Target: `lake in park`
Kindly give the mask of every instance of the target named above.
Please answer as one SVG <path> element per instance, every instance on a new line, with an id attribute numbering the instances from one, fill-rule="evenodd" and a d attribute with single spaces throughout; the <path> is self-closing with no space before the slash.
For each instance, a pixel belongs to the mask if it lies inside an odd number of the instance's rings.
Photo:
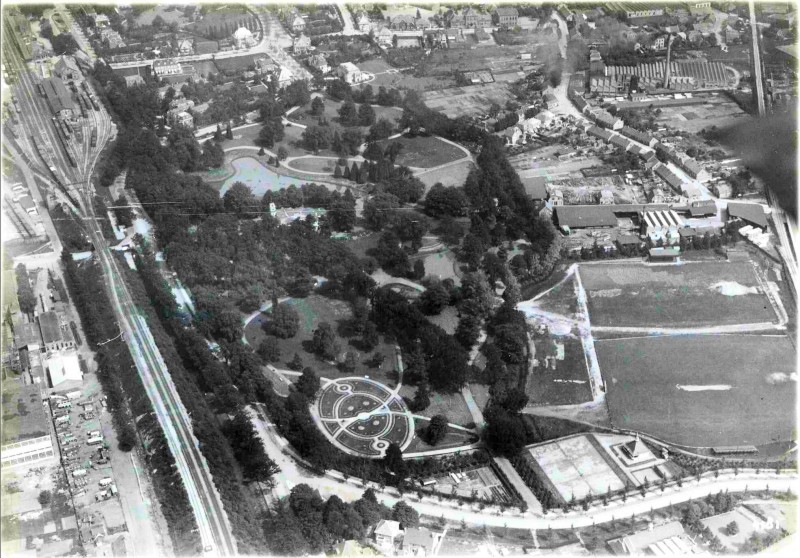
<path id="1" fill-rule="evenodd" d="M 257 160 L 251 157 L 242 157 L 231 161 L 235 174 L 224 182 L 220 190 L 220 196 L 224 195 L 227 190 L 236 182 L 241 182 L 250 188 L 254 195 L 258 197 L 262 196 L 269 190 L 274 191 L 294 185 L 299 187 L 309 181 L 286 176 L 282 176 L 277 174 L 263 165 Z"/>

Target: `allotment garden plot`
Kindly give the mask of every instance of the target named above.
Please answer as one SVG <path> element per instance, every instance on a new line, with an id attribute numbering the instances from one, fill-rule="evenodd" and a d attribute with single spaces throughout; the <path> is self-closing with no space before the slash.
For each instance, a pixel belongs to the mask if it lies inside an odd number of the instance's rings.
<path id="1" fill-rule="evenodd" d="M 643 326 L 676 327 L 709 326 L 778 321 L 777 317 L 751 262 L 688 262 L 678 266 L 652 266 L 640 263 L 580 265 L 580 274 L 586 293 L 592 326 Z"/>
<path id="2" fill-rule="evenodd" d="M 727 446 L 758 445 L 791 440 L 793 436 L 796 380 L 794 349 L 788 337 L 747 335 L 654 336 L 620 340 L 597 340 L 595 346 L 608 393 L 607 400 L 614 426 L 648 433 L 670 442 L 691 446 Z"/>
<path id="3" fill-rule="evenodd" d="M 350 454 L 371 457 L 382 457 L 391 443 L 398 444 L 402 450 L 409 446 L 414 436 L 414 420 L 401 397 L 381 383 L 365 378 L 350 377 L 329 382 L 323 389 L 314 409 L 322 431 L 333 444 Z"/>

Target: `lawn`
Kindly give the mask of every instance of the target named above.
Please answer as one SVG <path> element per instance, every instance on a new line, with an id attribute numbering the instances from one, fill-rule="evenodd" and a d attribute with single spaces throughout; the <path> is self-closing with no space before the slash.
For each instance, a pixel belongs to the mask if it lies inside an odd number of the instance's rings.
<path id="1" fill-rule="evenodd" d="M 324 172 L 332 175 L 336 164 L 336 160 L 316 157 L 307 157 L 309 158 L 295 159 L 285 166 L 301 171 L 310 172 Z"/>
<path id="2" fill-rule="evenodd" d="M 451 335 L 454 334 L 458 324 L 458 310 L 453 306 L 448 306 L 437 315 L 426 316 L 431 323 L 440 327 L 447 333 Z"/>
<path id="3" fill-rule="evenodd" d="M 418 136 L 412 137 L 402 136 L 402 137 L 382 142 L 384 147 L 390 143 L 398 143 L 402 145 L 402 150 L 396 160 L 397 164 L 410 167 L 425 168 L 431 168 L 453 162 L 468 156 L 463 150 L 434 136 Z"/>
<path id="4" fill-rule="evenodd" d="M 546 311 L 556 313 L 565 316 L 573 316 L 577 310 L 577 302 L 574 289 L 575 287 L 574 277 L 569 277 L 562 283 L 556 285 L 548 292 L 536 301 L 538 307 Z"/>
<path id="5" fill-rule="evenodd" d="M 288 362 L 292 360 L 295 353 L 299 354 L 305 366 L 311 366 L 321 377 L 336 378 L 367 375 L 371 378 L 389 385 L 394 383 L 394 346 L 384 343 L 379 344 L 375 351 L 386 355 L 383 364 L 377 369 L 366 366 L 363 361 L 369 360 L 373 353 L 365 354 L 348 344 L 347 340 L 339 335 L 340 327 L 352 316 L 349 304 L 339 300 L 332 299 L 313 294 L 304 299 L 293 299 L 292 303 L 297 308 L 300 319 L 300 328 L 294 338 L 279 340 L 281 355 L 280 362 L 273 363 L 276 368 L 287 368 Z M 337 340 L 340 346 L 338 360 L 343 361 L 345 351 L 354 351 L 358 356 L 358 364 L 354 372 L 348 373 L 340 370 L 335 366 L 306 351 L 314 331 L 320 322 L 329 322 L 337 333 Z M 249 344 L 256 348 L 266 336 L 261 324 L 269 319 L 269 314 L 262 314 L 245 327 L 245 336 Z"/>
<path id="6" fill-rule="evenodd" d="M 430 405 L 423 411 L 415 414 L 430 418 L 440 413 L 448 417 L 448 422 L 461 426 L 473 427 L 473 420 L 462 394 L 460 392 L 447 394 L 434 392 L 430 396 Z M 406 399 L 411 400 L 416 392 L 416 387 L 405 385 L 400 390 L 400 395 Z"/>
<path id="7" fill-rule="evenodd" d="M 620 264 L 581 265 L 579 272 L 585 289 L 592 324 L 596 326 L 660 326 L 687 327 L 776 321 L 776 316 L 766 296 L 761 292 L 754 269 L 749 262 L 702 262 L 671 266 L 653 267 L 638 263 Z M 744 294 L 729 294 L 738 290 Z"/>
<path id="8" fill-rule="evenodd" d="M 426 193 L 434 184 L 439 183 L 448 187 L 462 187 L 464 184 L 469 173 L 475 165 L 470 161 L 464 161 L 442 168 L 429 171 L 424 171 L 418 174 L 417 178 L 422 181 L 426 188 Z"/>
<path id="9" fill-rule="evenodd" d="M 614 426 L 642 431 L 671 442 L 691 446 L 758 445 L 793 439 L 796 382 L 795 367 L 795 350 L 789 338 L 751 335 L 722 335 L 718 336 L 678 336 L 596 341 L 595 345 L 602 373 L 608 390 L 606 399 Z"/>
<path id="10" fill-rule="evenodd" d="M 526 393 L 529 397 L 529 406 L 552 405 L 568 405 L 584 403 L 593 400 L 581 340 L 567 337 L 555 337 L 554 342 L 564 345 L 564 360 L 556 360 L 556 369 L 545 367 L 540 358 L 539 366 L 534 368 L 528 376 L 526 383 Z M 541 354 L 539 350 L 537 342 L 537 353 Z"/>
<path id="11" fill-rule="evenodd" d="M 415 420 L 416 432 L 416 436 L 404 453 L 413 453 L 453 447 L 459 447 L 473 443 L 477 441 L 477 436 L 471 434 L 467 432 L 448 427 L 445 437 L 435 446 L 431 446 L 423 440 L 424 432 L 428 425 L 428 421 L 416 418 Z"/>

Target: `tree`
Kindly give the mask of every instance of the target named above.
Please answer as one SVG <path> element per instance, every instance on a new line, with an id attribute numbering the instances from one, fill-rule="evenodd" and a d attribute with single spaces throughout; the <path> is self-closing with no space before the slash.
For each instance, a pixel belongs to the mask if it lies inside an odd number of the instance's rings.
<path id="1" fill-rule="evenodd" d="M 295 385 L 296 389 L 310 399 L 313 399 L 321 384 L 316 372 L 310 367 L 304 368 L 300 377 Z"/>
<path id="2" fill-rule="evenodd" d="M 425 198 L 425 212 L 434 217 L 439 218 L 443 216 L 461 217 L 465 215 L 469 207 L 469 200 L 464 192 L 463 188 L 445 187 L 440 183 L 436 183 L 431 188 Z"/>
<path id="3" fill-rule="evenodd" d="M 364 326 L 361 342 L 365 350 L 369 351 L 375 348 L 379 342 L 379 335 L 377 327 L 373 321 L 367 321 Z"/>
<path id="4" fill-rule="evenodd" d="M 345 127 L 356 126 L 359 124 L 359 118 L 356 105 L 350 99 L 343 102 L 338 111 L 339 119 L 340 124 Z"/>
<path id="5" fill-rule="evenodd" d="M 289 369 L 296 371 L 301 371 L 303 368 L 303 363 L 302 359 L 298 353 L 295 353 L 293 358 L 288 364 Z"/>
<path id="6" fill-rule="evenodd" d="M 391 122 L 384 118 L 380 118 L 371 125 L 367 138 L 367 141 L 371 142 L 383 140 L 389 138 L 394 131 L 394 127 Z M 374 117 L 374 110 L 373 115 Z"/>
<path id="7" fill-rule="evenodd" d="M 410 528 L 417 528 L 419 525 L 419 515 L 417 511 L 403 501 L 398 501 L 392 509 L 392 519 L 400 523 L 402 529 L 406 530 Z"/>
<path id="8" fill-rule="evenodd" d="M 375 122 L 376 115 L 374 110 L 370 104 L 364 103 L 359 106 L 358 113 L 358 121 L 361 126 L 372 126 Z"/>
<path id="9" fill-rule="evenodd" d="M 281 161 L 285 160 L 288 156 L 288 152 L 284 146 L 280 146 L 278 149 L 277 154 L 277 158 L 280 162 Z"/>
<path id="10" fill-rule="evenodd" d="M 437 445 L 442 440 L 443 440 L 447 433 L 448 424 L 447 417 L 441 414 L 437 414 L 432 418 L 426 431 L 427 443 L 433 446 Z"/>
<path id="11" fill-rule="evenodd" d="M 352 374 L 355 370 L 358 363 L 358 357 L 356 353 L 352 351 L 346 351 L 345 358 L 341 366 L 343 371 L 347 373 Z"/>
<path id="12" fill-rule="evenodd" d="M 449 305 L 450 301 L 450 294 L 444 286 L 441 281 L 436 280 L 431 282 L 423 293 L 419 296 L 419 304 L 422 311 L 428 315 L 438 315 L 443 309 Z"/>
<path id="13" fill-rule="evenodd" d="M 17 291 L 19 306 L 21 311 L 27 314 L 33 313 L 37 304 L 37 300 L 30 284 L 28 273 L 25 264 L 18 264 L 15 269 L 17 285 Z"/>
<path id="14" fill-rule="evenodd" d="M 726 525 L 726 534 L 730 536 L 733 536 L 739 533 L 739 527 L 737 522 L 736 521 L 732 521 Z"/>
<path id="15" fill-rule="evenodd" d="M 39 494 L 37 499 L 39 503 L 43 508 L 49 506 L 52 500 L 52 493 L 48 490 L 42 490 Z"/>
<path id="16" fill-rule="evenodd" d="M 417 389 L 414 397 L 409 406 L 411 411 L 416 412 L 424 411 L 430 405 L 429 390 L 426 382 L 422 382 Z"/>
<path id="17" fill-rule="evenodd" d="M 232 140 L 234 136 L 233 135 L 232 128 L 230 122 L 228 122 L 226 128 L 225 135 L 226 139 L 231 140 Z"/>
<path id="18" fill-rule="evenodd" d="M 278 466 L 267 456 L 262 442 L 257 434 L 249 416 L 243 410 L 239 410 L 225 427 L 224 431 L 233 451 L 235 457 L 242 467 L 242 473 L 247 480 L 267 483 L 268 485 L 272 485 L 272 478 L 279 470 Z"/>
<path id="19" fill-rule="evenodd" d="M 235 182 L 226 192 L 223 197 L 223 203 L 226 210 L 233 213 L 238 217 L 250 213 L 255 213 L 259 207 L 249 187 L 240 182 Z"/>
<path id="20" fill-rule="evenodd" d="M 287 107 L 300 106 L 304 105 L 310 101 L 310 93 L 308 87 L 308 83 L 304 80 L 298 80 L 285 87 L 283 94 L 283 101 Z"/>
<path id="21" fill-rule="evenodd" d="M 326 360 L 335 360 L 339 347 L 336 341 L 336 337 L 332 327 L 328 322 L 320 322 L 318 326 L 313 332 L 312 345 L 312 351 Z"/>
<path id="22" fill-rule="evenodd" d="M 276 119 L 266 119 L 263 124 L 256 142 L 260 146 L 268 148 L 272 148 L 276 142 L 280 142 L 284 136 L 284 128 L 279 117 Z"/>
<path id="23" fill-rule="evenodd" d="M 307 150 L 315 152 L 323 149 L 327 149 L 330 145 L 331 135 L 329 127 L 315 126 L 309 126 L 302 132 L 301 139 L 302 144 Z"/>
<path id="24" fill-rule="evenodd" d="M 267 336 L 259 345 L 257 352 L 262 359 L 264 361 L 268 363 L 273 362 L 278 362 L 280 359 L 280 348 L 278 340 L 275 336 Z"/>
<path id="25" fill-rule="evenodd" d="M 272 310 L 272 316 L 269 325 L 269 329 L 277 338 L 286 339 L 294 337 L 298 330 L 300 321 L 299 316 L 294 306 L 288 303 L 284 303 L 278 304 L 274 299 Z"/>
<path id="26" fill-rule="evenodd" d="M 324 113 L 325 107 L 323 99 L 320 97 L 315 97 L 311 103 L 311 115 L 316 116 L 322 116 Z"/>
<path id="27" fill-rule="evenodd" d="M 398 444 L 392 442 L 387 449 L 382 461 L 385 468 L 396 475 L 396 480 L 401 481 L 406 477 L 407 471 L 407 467 L 403 459 L 401 450 Z"/>
<path id="28" fill-rule="evenodd" d="M 51 42 L 54 54 L 58 56 L 66 54 L 69 55 L 73 54 L 80 48 L 73 36 L 69 33 L 62 33 L 52 37 Z"/>

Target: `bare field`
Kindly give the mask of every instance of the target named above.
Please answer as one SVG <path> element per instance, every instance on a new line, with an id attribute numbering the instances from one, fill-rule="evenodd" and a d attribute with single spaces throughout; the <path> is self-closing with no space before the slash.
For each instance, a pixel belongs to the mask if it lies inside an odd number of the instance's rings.
<path id="1" fill-rule="evenodd" d="M 508 100 L 514 99 L 507 83 L 492 83 L 492 84 L 457 87 L 436 91 L 429 91 L 423 94 L 423 99 L 429 108 L 439 111 L 452 118 L 463 115 L 478 116 L 485 113 L 488 107 L 494 102 L 504 106 Z"/>

